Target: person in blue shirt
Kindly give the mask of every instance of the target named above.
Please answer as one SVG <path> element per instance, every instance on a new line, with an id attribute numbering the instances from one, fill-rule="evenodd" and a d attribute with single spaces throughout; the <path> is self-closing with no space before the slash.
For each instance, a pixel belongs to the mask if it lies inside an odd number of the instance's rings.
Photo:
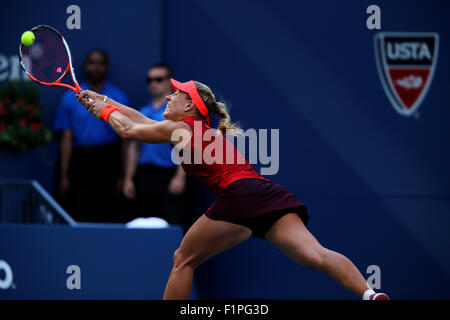
<path id="1" fill-rule="evenodd" d="M 180 196 L 185 192 L 186 178 L 184 170 L 172 162 L 171 155 L 172 148 L 169 143 L 161 144 L 147 144 L 135 142 L 130 142 L 128 147 L 123 188 L 123 193 L 127 199 L 136 199 L 137 215 L 141 217 L 158 217 L 163 218 L 172 224 L 183 224 L 183 210 L 180 205 L 183 201 Z M 172 74 L 171 67 L 165 63 L 159 63 L 152 66 L 147 73 L 147 80 L 149 92 L 152 98 L 150 102 L 139 110 L 144 115 L 154 120 L 161 121 L 166 120 L 163 116 L 167 102 L 165 97 L 172 92 L 170 81 Z"/>
<path id="2" fill-rule="evenodd" d="M 122 167 L 122 149 L 125 150 L 124 143 L 108 124 L 92 117 L 86 109 L 80 105 L 72 92 L 68 91 L 62 96 L 54 122 L 54 131 L 61 131 L 59 183 L 59 198 L 67 211 L 76 221 L 105 222 L 118 222 L 120 213 L 117 211 L 115 203 L 118 197 L 117 187 Z M 87 54 L 84 64 L 84 70 L 87 80 L 79 85 L 84 89 L 97 90 L 102 94 L 122 103 L 129 103 L 127 95 L 121 90 L 112 84 L 106 79 L 109 68 L 109 61 L 108 56 L 103 50 L 95 49 Z"/>

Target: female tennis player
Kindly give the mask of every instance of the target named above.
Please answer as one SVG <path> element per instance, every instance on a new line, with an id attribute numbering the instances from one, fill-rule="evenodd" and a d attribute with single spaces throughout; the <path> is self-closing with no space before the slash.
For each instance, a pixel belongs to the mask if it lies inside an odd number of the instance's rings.
<path id="1" fill-rule="evenodd" d="M 200 162 L 185 161 L 181 164 L 186 173 L 196 178 L 205 184 L 218 195 L 218 199 L 210 207 L 189 229 L 175 253 L 173 267 L 165 289 L 164 299 L 189 299 L 194 271 L 198 266 L 209 258 L 242 242 L 252 236 L 268 240 L 299 264 L 328 274 L 339 283 L 365 300 L 389 300 L 388 295 L 381 293 L 376 293 L 370 288 L 362 275 L 351 261 L 343 255 L 323 247 L 306 227 L 309 217 L 306 206 L 294 195 L 281 186 L 261 177 L 243 157 L 225 136 L 228 130 L 238 129 L 231 121 L 225 105 L 215 100 L 215 96 L 208 86 L 195 81 L 181 83 L 171 78 L 173 93 L 167 97 L 167 107 L 163 115 L 167 120 L 159 122 L 150 119 L 140 113 L 109 98 L 91 91 L 83 91 L 76 96 L 79 100 L 95 117 L 105 119 L 122 138 L 132 139 L 147 143 L 170 143 L 175 146 L 182 140 L 177 133 L 186 132 L 191 139 L 182 149 L 180 153 L 189 152 L 191 161 L 195 152 L 205 156 L 208 145 L 216 139 L 223 139 L 223 158 L 228 161 L 216 161 L 212 163 L 206 159 Z M 211 132 L 209 114 L 215 114 L 221 119 L 219 127 L 215 132 L 215 139 L 201 139 L 207 131 Z M 228 150 L 234 150 L 232 161 L 226 158 Z"/>

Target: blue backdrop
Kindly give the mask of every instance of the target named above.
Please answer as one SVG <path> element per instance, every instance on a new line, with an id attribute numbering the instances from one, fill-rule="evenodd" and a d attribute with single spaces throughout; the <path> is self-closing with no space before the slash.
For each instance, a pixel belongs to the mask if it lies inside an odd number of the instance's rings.
<path id="1" fill-rule="evenodd" d="M 24 4 L 0 2 L 2 38 L 0 52 L 7 60 L 16 55 L 20 33 L 35 25 L 45 23 L 58 28 L 67 39 L 72 51 L 79 78 L 83 78 L 80 66 L 85 53 L 93 47 L 104 47 L 111 55 L 111 80 L 126 91 L 135 107 L 142 105 L 148 98 L 144 81 L 147 66 L 163 58 L 174 66 L 177 80 L 195 79 L 206 83 L 231 106 L 232 119 L 240 120 L 244 128 L 280 129 L 280 169 L 277 175 L 267 177 L 283 185 L 307 204 L 311 215 L 309 228 L 325 246 L 343 253 L 353 260 L 364 274 L 368 265 L 378 265 L 381 270 L 381 286 L 394 298 L 450 298 L 447 288 L 450 284 L 450 241 L 447 230 L 450 225 L 450 154 L 448 148 L 450 112 L 448 98 L 450 63 L 448 59 L 450 22 L 444 13 L 450 10 L 449 1 L 401 0 L 376 2 L 381 9 L 381 30 L 368 30 L 366 9 L 373 1 L 242 1 L 170 0 L 139 2 L 124 6 L 122 1 L 95 2 L 78 0 L 81 11 L 81 30 L 68 30 L 65 25 L 68 16 L 65 12 L 71 1 L 41 1 L 42 5 L 26 10 Z M 231 297 L 312 298 L 354 298 L 325 276 L 295 265 L 264 241 L 252 240 L 205 263 L 198 272 L 199 296 L 214 298 Z M 437 66 L 428 94 L 414 117 L 402 117 L 392 107 L 380 82 L 374 54 L 374 35 L 380 31 L 437 32 L 440 36 Z M 42 151 L 29 151 L 35 156 L 1 152 L 0 177 L 36 177 L 46 188 L 53 189 L 53 164 L 43 160 Z M 51 123 L 58 99 L 65 89 L 41 88 L 47 124 Z M 6 81 L 15 74 L 14 66 L 5 67 L 0 56 L 0 80 Z M 58 147 L 54 143 L 44 150 L 48 159 L 55 161 Z M 205 206 L 213 200 L 211 193 L 205 192 Z M 26 169 L 41 160 L 40 168 Z"/>

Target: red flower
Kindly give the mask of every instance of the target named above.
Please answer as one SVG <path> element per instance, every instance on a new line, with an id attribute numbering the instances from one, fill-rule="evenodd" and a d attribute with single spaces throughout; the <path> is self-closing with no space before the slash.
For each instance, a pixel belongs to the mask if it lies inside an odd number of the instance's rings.
<path id="1" fill-rule="evenodd" d="M 0 132 L 3 132 L 5 128 L 5 121 L 1 121 L 0 126 Z"/>
<path id="2" fill-rule="evenodd" d="M 43 127 L 42 123 L 34 123 L 30 125 L 31 129 L 37 131 L 43 128 Z"/>
<path id="3" fill-rule="evenodd" d="M 26 125 L 26 120 L 27 119 L 23 118 L 19 121 L 19 125 L 22 127 L 25 127 Z"/>
<path id="4" fill-rule="evenodd" d="M 28 110 L 32 111 L 33 109 L 34 111 L 35 105 L 33 104 L 29 104 L 28 106 Z"/>
<path id="5" fill-rule="evenodd" d="M 5 112 L 5 108 L 2 106 L 0 106 L 0 115 L 4 114 Z"/>
<path id="6" fill-rule="evenodd" d="M 3 104 L 8 105 L 10 104 L 10 99 L 8 98 L 4 98 L 3 100 Z"/>

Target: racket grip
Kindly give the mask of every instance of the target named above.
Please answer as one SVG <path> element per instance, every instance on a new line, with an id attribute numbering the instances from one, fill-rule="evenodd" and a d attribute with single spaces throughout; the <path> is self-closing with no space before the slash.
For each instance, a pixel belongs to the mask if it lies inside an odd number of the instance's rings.
<path id="1" fill-rule="evenodd" d="M 90 98 L 88 98 L 88 101 L 90 102 L 94 101 Z M 75 93 L 79 94 L 81 92 L 81 88 L 78 92 Z"/>

